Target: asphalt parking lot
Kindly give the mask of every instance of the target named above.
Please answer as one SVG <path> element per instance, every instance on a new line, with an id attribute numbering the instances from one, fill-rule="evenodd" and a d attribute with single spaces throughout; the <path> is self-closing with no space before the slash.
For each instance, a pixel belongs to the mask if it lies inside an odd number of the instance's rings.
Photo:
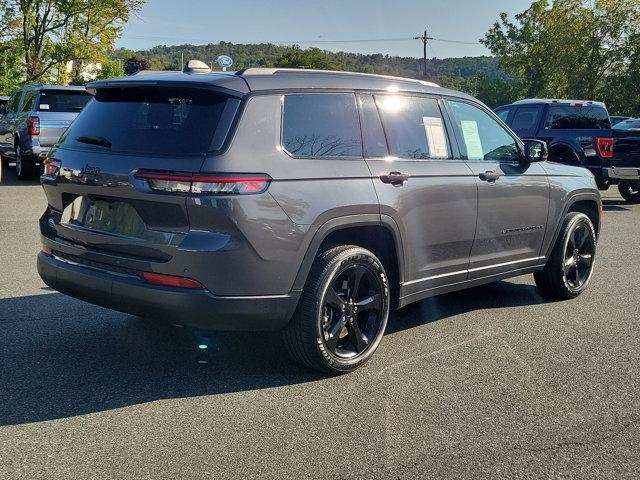
<path id="1" fill-rule="evenodd" d="M 5 171 L 0 198 L 0 479 L 16 479 L 367 478 L 637 478 L 640 471 L 640 207 L 624 204 L 613 189 L 605 194 L 605 220 L 592 287 L 577 301 L 547 303 L 537 293 L 530 276 L 424 301 L 393 315 L 387 335 L 370 364 L 353 374 L 337 378 L 322 377 L 291 365 L 283 352 L 278 335 L 208 334 L 143 320 L 80 302 L 48 290 L 36 274 L 35 257 L 40 248 L 36 222 L 45 207 L 44 197 L 37 183 L 21 183 Z"/>

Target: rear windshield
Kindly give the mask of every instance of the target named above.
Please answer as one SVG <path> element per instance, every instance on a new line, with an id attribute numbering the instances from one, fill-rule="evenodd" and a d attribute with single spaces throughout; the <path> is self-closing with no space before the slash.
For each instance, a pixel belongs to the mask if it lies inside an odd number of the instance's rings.
<path id="1" fill-rule="evenodd" d="M 217 128 L 222 128 L 221 121 L 229 97 L 199 90 L 163 88 L 128 88 L 99 91 L 72 125 L 64 136 L 62 143 L 66 146 L 72 146 L 133 154 L 182 156 L 201 155 L 213 149 L 212 144 Z"/>
<path id="2" fill-rule="evenodd" d="M 76 92 L 72 91 L 45 90 L 40 92 L 39 100 L 39 104 L 36 109 L 37 111 L 66 112 L 80 112 L 91 99 L 91 95 L 87 92 L 79 91 Z"/>
<path id="3" fill-rule="evenodd" d="M 600 106 L 592 106 L 586 105 L 582 106 L 564 105 L 552 105 L 549 109 L 549 113 L 546 121 L 545 128 L 550 129 L 607 129 L 611 128 L 611 122 L 607 110 Z"/>

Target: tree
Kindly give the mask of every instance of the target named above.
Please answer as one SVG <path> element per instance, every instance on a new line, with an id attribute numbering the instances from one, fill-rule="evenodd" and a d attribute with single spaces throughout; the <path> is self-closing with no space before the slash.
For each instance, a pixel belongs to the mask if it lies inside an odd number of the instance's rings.
<path id="1" fill-rule="evenodd" d="M 150 62 L 146 59 L 140 56 L 133 56 L 124 60 L 124 73 L 127 75 L 132 75 L 139 71 L 148 70 L 150 69 Z"/>
<path id="2" fill-rule="evenodd" d="M 303 50 L 298 47 L 294 47 L 290 51 L 286 53 L 276 61 L 276 67 L 293 68 L 302 68 L 328 70 L 337 70 L 337 66 L 326 52 L 317 48 L 312 48 Z"/>
<path id="3" fill-rule="evenodd" d="M 4 42 L 0 44 L 0 95 L 7 95 L 18 88 L 22 81 L 22 53 L 20 46 L 17 42 Z"/>
<path id="4" fill-rule="evenodd" d="M 113 49 L 114 40 L 131 13 L 141 8 L 144 0 L 0 0 L 0 8 L 3 12 L 3 25 L 8 18 L 10 27 L 3 31 L 4 35 L 20 41 L 24 57 L 25 78 L 27 82 L 36 81 L 50 77 L 55 68 L 62 69 L 66 62 L 76 60 L 80 66 L 84 61 L 98 62 L 106 58 L 106 52 Z"/>
<path id="5" fill-rule="evenodd" d="M 556 0 L 551 3 L 547 0 L 537 0 L 525 11 L 515 16 L 515 23 L 503 12 L 500 18 L 481 40 L 499 60 L 501 66 L 521 83 L 523 96 L 533 97 L 538 96 L 565 98 L 606 99 L 612 83 L 620 84 L 622 79 L 631 74 L 630 59 L 639 49 L 640 19 L 640 0 Z"/>

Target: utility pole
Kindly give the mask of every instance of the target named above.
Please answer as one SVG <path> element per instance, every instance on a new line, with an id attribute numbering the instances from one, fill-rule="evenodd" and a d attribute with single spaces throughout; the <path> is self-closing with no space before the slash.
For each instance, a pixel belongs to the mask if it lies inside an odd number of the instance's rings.
<path id="1" fill-rule="evenodd" d="M 423 43 L 423 77 L 426 78 L 427 74 L 427 44 L 429 40 L 434 40 L 434 38 L 432 37 L 427 36 L 427 31 L 425 30 L 423 34 L 423 35 L 415 37 L 414 36 L 414 40 L 421 40 Z"/>

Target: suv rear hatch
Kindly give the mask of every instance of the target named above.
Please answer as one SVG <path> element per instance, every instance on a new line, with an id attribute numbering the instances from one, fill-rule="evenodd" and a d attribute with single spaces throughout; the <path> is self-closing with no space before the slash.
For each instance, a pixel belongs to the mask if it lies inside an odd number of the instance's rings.
<path id="1" fill-rule="evenodd" d="M 191 176 L 199 172 L 206 154 L 222 147 L 239 105 L 239 99 L 209 89 L 157 85 L 142 87 L 131 81 L 131 86 L 98 89 L 96 95 L 62 138 L 60 147 L 54 149 L 46 165 L 43 184 L 50 207 L 43 218 L 41 227 L 43 234 L 77 250 L 81 255 L 88 251 L 98 255 L 99 261 L 127 269 L 127 263 L 139 268 L 141 261 L 168 261 L 189 230 L 189 221 L 186 205 Z M 172 182 L 162 180 L 166 172 L 173 172 Z M 152 180 L 142 178 L 141 171 L 151 175 Z M 163 190 L 173 188 L 171 195 Z"/>
<path id="2" fill-rule="evenodd" d="M 34 115 L 39 118 L 40 128 L 39 141 L 41 146 L 46 147 L 50 147 L 56 144 L 65 131 L 82 110 L 92 97 L 88 92 L 80 90 L 68 90 L 53 89 L 39 91 L 38 102 L 34 107 Z"/>

